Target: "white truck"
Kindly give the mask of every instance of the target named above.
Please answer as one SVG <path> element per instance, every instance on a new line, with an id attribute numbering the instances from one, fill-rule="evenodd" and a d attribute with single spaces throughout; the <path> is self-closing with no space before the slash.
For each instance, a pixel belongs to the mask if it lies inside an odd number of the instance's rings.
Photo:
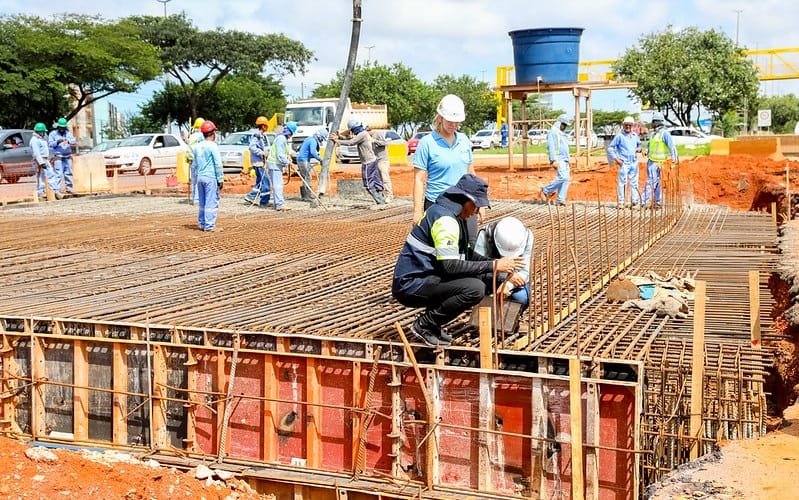
<path id="1" fill-rule="evenodd" d="M 287 105 L 285 112 L 285 121 L 297 121 L 298 128 L 292 138 L 292 149 L 295 153 L 305 139 L 321 129 L 330 131 L 338 102 L 338 98 L 324 98 L 300 100 Z M 374 129 L 384 129 L 388 127 L 387 110 L 386 105 L 361 104 L 357 103 L 353 104 L 347 99 L 343 116 L 340 125 L 340 129 L 344 130 L 348 121 L 353 118 L 357 119 L 365 126 L 369 126 Z"/>

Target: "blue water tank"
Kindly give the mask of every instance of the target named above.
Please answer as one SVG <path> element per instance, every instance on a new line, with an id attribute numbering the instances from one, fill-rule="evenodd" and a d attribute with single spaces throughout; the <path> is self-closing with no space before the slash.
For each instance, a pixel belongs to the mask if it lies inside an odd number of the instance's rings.
<path id="1" fill-rule="evenodd" d="M 509 32 L 513 47 L 516 84 L 576 82 L 578 74 L 580 38 L 584 28 L 540 28 L 517 30 Z"/>

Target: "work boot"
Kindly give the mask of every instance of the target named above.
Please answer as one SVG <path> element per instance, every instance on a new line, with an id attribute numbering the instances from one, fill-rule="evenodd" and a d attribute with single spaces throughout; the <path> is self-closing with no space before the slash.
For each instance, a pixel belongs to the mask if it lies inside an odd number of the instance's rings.
<path id="1" fill-rule="evenodd" d="M 429 346 L 434 347 L 442 346 L 445 347 L 450 345 L 450 342 L 445 340 L 443 337 L 439 337 L 435 332 L 422 326 L 420 320 L 422 316 L 418 317 L 410 327 L 410 333 L 417 339 Z"/>
<path id="2" fill-rule="evenodd" d="M 447 343 L 451 343 L 453 337 L 449 334 L 443 330 L 440 330 L 438 335 L 441 340 Z"/>

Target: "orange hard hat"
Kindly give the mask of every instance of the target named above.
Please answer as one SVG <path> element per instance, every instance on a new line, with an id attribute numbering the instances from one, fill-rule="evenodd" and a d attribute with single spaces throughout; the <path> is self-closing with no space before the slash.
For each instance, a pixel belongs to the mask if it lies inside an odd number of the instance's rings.
<path id="1" fill-rule="evenodd" d="M 264 116 L 258 116 L 255 122 L 256 125 L 258 126 L 263 125 L 267 125 L 269 124 L 269 120 Z"/>
<path id="2" fill-rule="evenodd" d="M 214 131 L 217 129 L 215 125 L 212 121 L 208 120 L 205 120 L 203 124 L 201 125 L 200 130 L 203 134 L 209 133 Z"/>

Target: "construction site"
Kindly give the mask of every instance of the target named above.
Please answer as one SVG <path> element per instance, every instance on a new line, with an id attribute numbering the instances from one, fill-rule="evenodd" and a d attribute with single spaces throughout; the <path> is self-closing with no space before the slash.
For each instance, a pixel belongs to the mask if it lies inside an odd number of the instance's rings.
<path id="1" fill-rule="evenodd" d="M 65 448 L 127 453 L 172 472 L 207 467 L 212 477 L 233 477 L 225 488 L 186 490 L 188 496 L 246 498 L 269 494 L 278 499 L 460 498 L 638 498 L 674 469 L 716 452 L 726 442 L 757 439 L 779 425 L 782 409 L 792 404 L 797 380 L 791 307 L 796 258 L 780 244 L 795 230 L 787 215 L 785 174 L 791 162 L 733 155 L 689 160 L 665 180 L 667 202 L 662 210 L 620 210 L 610 201 L 616 174 L 605 166 L 574 174 L 573 201 L 564 207 L 530 201 L 549 174 L 535 167 L 508 172 L 505 167 L 477 166 L 478 175 L 488 180 L 492 202 L 485 223 L 513 214 L 534 231 L 530 302 L 526 309 L 486 308 L 464 314 L 447 327 L 454 345 L 444 349 L 409 343 L 404 333 L 418 312 L 391 299 L 392 268 L 410 227 L 412 168 L 394 167 L 396 200 L 389 210 L 370 211 L 362 194 L 347 195 L 348 173 L 337 173 L 338 192 L 325 209 L 309 209 L 288 189 L 291 212 L 266 212 L 241 204 L 239 196 L 222 196 L 218 233 L 196 230 L 196 212 L 176 190 L 78 197 L 56 203 L 8 203 L 0 213 L 1 431 L 7 436 L 62 452 Z M 665 308 L 622 301 L 613 287 L 632 276 L 680 293 L 680 300 Z M 153 487 L 172 477 L 163 472 L 147 477 L 140 477 L 132 487 L 99 495 L 138 498 L 174 496 L 176 490 Z M 20 479 L 19 445 L 11 444 L 0 477 Z M 62 484 L 67 473 L 56 473 L 51 492 L 79 491 Z M 2 494 L 22 493 L 4 485 Z"/>

